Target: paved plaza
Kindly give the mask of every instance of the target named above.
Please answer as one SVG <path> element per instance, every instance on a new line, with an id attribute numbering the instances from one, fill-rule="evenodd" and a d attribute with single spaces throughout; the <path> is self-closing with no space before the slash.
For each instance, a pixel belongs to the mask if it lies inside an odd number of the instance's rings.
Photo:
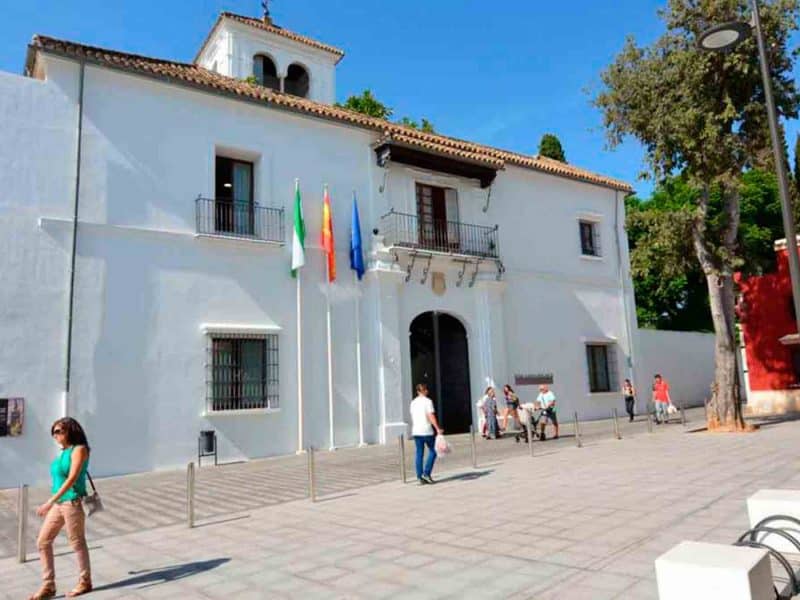
<path id="1" fill-rule="evenodd" d="M 650 435 L 641 423 L 623 430 L 623 440 L 616 440 L 604 429 L 587 432 L 582 449 L 569 436 L 555 443 L 537 443 L 533 459 L 522 444 L 479 442 L 479 469 L 472 469 L 468 442 L 459 439 L 455 456 L 439 462 L 437 486 L 402 485 L 396 455 L 390 447 L 320 454 L 321 498 L 317 503 L 288 496 L 303 497 L 304 458 L 264 461 L 200 471 L 208 476 L 226 473 L 232 498 L 264 492 L 268 484 L 256 475 L 270 470 L 290 472 L 298 483 L 270 491 L 272 498 L 252 498 L 255 508 L 224 512 L 224 489 L 214 488 L 204 499 L 198 489 L 199 526 L 189 530 L 185 524 L 158 526 L 149 523 L 172 516 L 154 487 L 155 500 L 148 511 L 146 485 L 128 501 L 112 493 L 110 514 L 125 514 L 126 503 L 132 508 L 131 523 L 141 514 L 142 531 L 110 535 L 93 530 L 91 548 L 97 598 L 591 598 L 657 598 L 652 560 L 683 539 L 732 543 L 747 527 L 745 498 L 760 488 L 800 488 L 800 421 L 766 423 L 758 433 L 738 435 L 691 433 L 679 424 L 658 428 Z M 40 567 L 33 554 L 23 566 L 11 558 L 0 559 L 0 598 L 17 599 L 36 589 Z M 74 556 L 62 549 L 56 561 L 61 592 L 75 584 Z M 175 510 L 183 510 L 183 487 L 173 482 Z M 105 488 L 128 485 L 135 477 L 102 481 Z M 177 474 L 138 476 L 150 484 Z M 360 468 L 366 474 L 362 483 L 352 474 Z M 272 486 L 291 477 L 274 475 Z M 390 481 L 378 483 L 382 472 Z"/>

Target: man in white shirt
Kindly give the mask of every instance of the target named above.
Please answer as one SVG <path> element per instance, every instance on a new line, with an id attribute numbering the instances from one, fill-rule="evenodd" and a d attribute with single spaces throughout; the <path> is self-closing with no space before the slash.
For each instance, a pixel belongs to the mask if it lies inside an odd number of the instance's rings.
<path id="1" fill-rule="evenodd" d="M 439 426 L 435 413 L 433 402 L 428 396 L 428 390 L 427 385 L 421 383 L 416 386 L 417 395 L 411 403 L 410 410 L 412 425 L 412 433 L 416 446 L 416 475 L 420 484 L 433 484 L 434 481 L 431 476 L 432 471 L 437 455 L 435 449 L 435 432 L 442 435 L 443 431 Z M 423 468 L 424 449 L 426 445 L 428 449 L 428 457 Z"/>
<path id="2" fill-rule="evenodd" d="M 554 393 L 549 390 L 549 386 L 545 384 L 539 387 L 540 392 L 537 398 L 538 403 L 543 412 L 541 419 L 540 417 L 541 427 L 541 431 L 540 440 L 544 441 L 546 439 L 545 432 L 547 421 L 549 421 L 553 424 L 555 433 L 554 439 L 559 439 L 559 426 L 556 411 L 556 397 Z"/>

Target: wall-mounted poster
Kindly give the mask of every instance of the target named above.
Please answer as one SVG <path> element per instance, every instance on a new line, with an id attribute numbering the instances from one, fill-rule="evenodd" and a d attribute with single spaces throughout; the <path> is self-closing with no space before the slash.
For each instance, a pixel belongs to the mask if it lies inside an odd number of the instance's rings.
<path id="1" fill-rule="evenodd" d="M 24 416 L 24 398 L 0 398 L 0 437 L 5 436 L 20 436 L 23 430 Z"/>
<path id="2" fill-rule="evenodd" d="M 543 384 L 553 384 L 554 380 L 554 376 L 553 373 L 535 373 L 531 374 L 516 374 L 514 377 L 516 386 L 540 385 Z"/>

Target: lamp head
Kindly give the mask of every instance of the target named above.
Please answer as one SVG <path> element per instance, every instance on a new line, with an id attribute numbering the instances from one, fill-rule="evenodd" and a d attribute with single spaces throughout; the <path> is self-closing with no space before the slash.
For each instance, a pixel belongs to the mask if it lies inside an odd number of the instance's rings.
<path id="1" fill-rule="evenodd" d="M 697 43 L 699 48 L 706 51 L 714 51 L 721 52 L 729 50 L 733 48 L 749 36 L 751 32 L 751 25 L 744 22 L 737 21 L 718 25 L 708 29 L 699 35 Z"/>

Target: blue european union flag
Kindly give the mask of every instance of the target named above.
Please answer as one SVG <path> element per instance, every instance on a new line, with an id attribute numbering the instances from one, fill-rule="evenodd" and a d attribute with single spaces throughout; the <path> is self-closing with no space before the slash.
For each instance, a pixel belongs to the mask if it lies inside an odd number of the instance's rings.
<path id="1" fill-rule="evenodd" d="M 361 232 L 359 215 L 358 210 L 355 192 L 353 194 L 353 203 L 351 227 L 350 258 L 350 266 L 357 274 L 359 280 L 361 280 L 365 271 Z"/>

